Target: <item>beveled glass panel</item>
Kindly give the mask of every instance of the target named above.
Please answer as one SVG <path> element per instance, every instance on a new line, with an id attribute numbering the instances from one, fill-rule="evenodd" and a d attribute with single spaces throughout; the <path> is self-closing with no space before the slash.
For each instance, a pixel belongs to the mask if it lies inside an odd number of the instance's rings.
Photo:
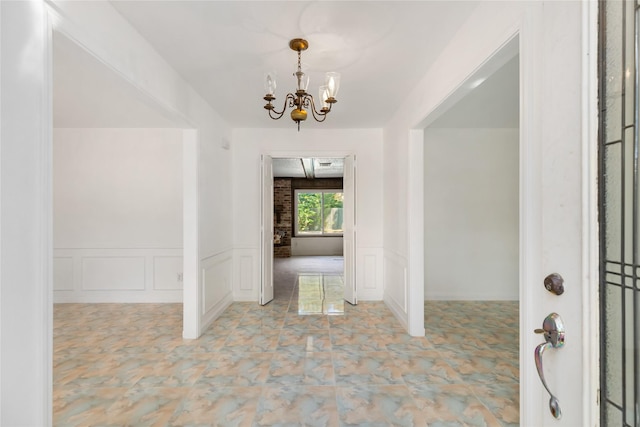
<path id="1" fill-rule="evenodd" d="M 626 26 L 625 49 L 624 68 L 623 72 L 625 87 L 625 125 L 633 125 L 635 118 L 634 104 L 635 100 L 635 33 L 634 29 L 635 21 L 634 3 L 626 0 L 625 4 Z"/>
<path id="2" fill-rule="evenodd" d="M 625 138 L 623 146 L 625 154 L 624 159 L 624 228 L 623 232 L 624 244 L 624 262 L 630 264 L 634 263 L 633 254 L 633 220 L 634 196 L 633 192 L 634 188 L 634 132 L 633 128 L 625 129 Z"/>
<path id="3" fill-rule="evenodd" d="M 614 284 L 621 284 L 621 277 L 620 275 L 608 273 L 607 275 L 606 273 L 606 279 L 607 283 Z"/>
<path id="4" fill-rule="evenodd" d="M 640 426 L 639 400 L 640 386 L 639 358 L 640 300 L 638 284 L 633 277 L 640 273 L 640 252 L 634 256 L 640 246 L 640 214 L 637 206 L 640 199 L 636 153 L 638 149 L 636 144 L 638 123 L 637 100 L 638 81 L 637 76 L 638 15 L 637 11 L 640 0 L 598 2 L 605 16 L 599 23 L 602 49 L 600 53 L 602 91 L 599 96 L 602 109 L 600 126 L 606 136 L 600 143 L 603 166 L 599 176 L 603 191 L 601 195 L 601 242 L 604 248 L 601 261 L 605 263 L 606 274 L 601 279 L 601 321 L 603 397 L 602 422 L 604 426 Z M 617 265 L 610 261 L 618 261 L 625 265 Z M 622 409 L 608 403 L 607 399 Z"/>
<path id="5" fill-rule="evenodd" d="M 603 427 L 609 426 L 613 427 L 622 426 L 623 424 L 622 413 L 619 409 L 607 402 L 603 408 L 605 412 L 605 423 Z"/>
<path id="6" fill-rule="evenodd" d="M 626 358 L 625 361 L 624 373 L 626 381 L 626 419 L 628 423 L 633 425 L 634 413 L 635 406 L 634 401 L 635 397 L 634 393 L 636 377 L 634 365 L 635 356 L 634 351 L 638 345 L 634 336 L 635 327 L 634 316 L 634 295 L 632 279 L 628 279 L 627 283 L 629 287 L 626 291 L 625 306 L 625 341 L 624 350 Z"/>
<path id="7" fill-rule="evenodd" d="M 603 195 L 605 212 L 605 239 L 606 259 L 612 261 L 621 261 L 621 226 L 622 222 L 621 211 L 621 193 L 622 189 L 621 184 L 621 144 L 614 144 L 604 148 L 605 152 L 605 173 L 604 178 L 605 194 Z"/>
<path id="8" fill-rule="evenodd" d="M 622 405 L 622 358 L 621 354 L 623 346 L 622 333 L 622 321 L 621 288 L 614 285 L 606 285 L 605 304 L 605 321 L 603 338 L 605 345 L 605 373 L 606 391 L 607 395 L 605 397 L 619 405 Z"/>
<path id="9" fill-rule="evenodd" d="M 640 283 L 636 283 L 636 287 L 634 291 L 634 300 L 635 306 L 634 311 L 636 312 L 635 323 L 635 329 L 639 335 L 635 335 L 640 337 Z M 635 393 L 636 399 L 640 399 L 640 372 L 636 371 L 634 374 L 635 382 Z M 635 352 L 636 362 L 636 366 L 640 366 L 640 350 Z M 640 418 L 640 402 L 637 400 L 635 406 L 637 411 L 636 416 Z M 637 350 L 640 344 L 639 340 L 634 340 L 635 349 Z M 640 419 L 636 419 L 636 423 L 640 423 Z"/>
<path id="10" fill-rule="evenodd" d="M 605 125 L 605 139 L 607 143 L 621 138 L 622 108 L 621 109 L 622 95 L 622 78 L 623 72 L 622 68 L 623 60 L 622 41 L 621 43 L 623 33 L 622 20 L 623 2 L 616 1 L 612 2 L 607 2 L 605 14 L 606 18 L 606 36 L 605 81 L 605 93 L 604 102 L 606 110 L 606 114 L 604 119 Z"/>

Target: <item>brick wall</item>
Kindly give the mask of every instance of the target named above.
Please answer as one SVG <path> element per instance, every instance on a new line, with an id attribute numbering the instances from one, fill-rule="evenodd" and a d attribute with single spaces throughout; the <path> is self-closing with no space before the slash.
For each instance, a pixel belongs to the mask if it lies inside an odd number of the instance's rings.
<path id="1" fill-rule="evenodd" d="M 313 179 L 299 178 L 291 179 L 292 183 L 292 191 L 298 189 L 343 189 L 343 178 L 333 178 Z"/>
<path id="2" fill-rule="evenodd" d="M 343 189 L 343 182 L 342 178 L 328 179 L 283 178 L 274 178 L 274 233 L 283 233 L 284 235 L 281 239 L 280 244 L 274 244 L 274 257 L 278 258 L 291 257 L 291 238 L 293 235 L 293 224 L 294 218 L 293 211 L 294 191 L 297 189 Z"/>
<path id="3" fill-rule="evenodd" d="M 274 257 L 278 258 L 291 257 L 291 240 L 293 225 L 292 220 L 293 216 L 292 193 L 291 179 L 287 178 L 274 178 L 274 233 L 285 233 L 282 238 L 280 244 L 274 244 Z"/>

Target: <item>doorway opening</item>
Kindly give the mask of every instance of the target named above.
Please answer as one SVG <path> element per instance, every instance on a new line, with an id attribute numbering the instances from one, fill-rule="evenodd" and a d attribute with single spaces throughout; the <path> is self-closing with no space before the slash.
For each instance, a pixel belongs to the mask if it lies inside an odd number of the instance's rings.
<path id="1" fill-rule="evenodd" d="M 485 406 L 497 418 L 506 423 L 519 423 L 519 352 L 520 319 L 519 312 L 520 284 L 520 126 L 519 122 L 520 78 L 518 42 L 516 37 L 476 72 L 429 117 L 423 133 L 424 255 L 424 321 L 427 340 L 438 350 L 447 354 L 445 375 L 447 381 L 467 384 L 475 393 L 465 397 Z M 496 406 L 495 395 L 500 395 L 502 410 Z M 442 387 L 442 394 L 457 393 Z"/>
<path id="2" fill-rule="evenodd" d="M 182 193 L 184 186 L 193 184 L 186 176 L 183 155 L 196 151 L 197 137 L 188 124 L 173 113 L 166 111 L 64 31 L 54 30 L 52 39 L 53 65 L 53 228 L 54 232 L 53 267 L 53 303 L 174 303 L 168 310 L 174 314 L 176 337 L 183 335 L 184 327 L 195 314 L 194 310 L 184 308 L 187 286 L 193 288 L 188 270 L 196 256 L 187 243 L 193 225 L 183 219 L 196 209 L 195 199 Z M 57 339 L 53 345 L 66 345 Z"/>
<path id="3" fill-rule="evenodd" d="M 344 257 L 340 256 L 294 256 L 283 258 L 274 258 L 274 282 L 275 294 L 273 302 L 287 307 L 289 313 L 301 315 L 344 315 L 345 309 L 343 273 L 344 275 Z"/>
<path id="4" fill-rule="evenodd" d="M 260 302 L 263 306 L 274 299 L 279 304 L 292 303 L 288 310 L 295 310 L 300 314 L 344 314 L 344 301 L 356 305 L 354 261 L 355 236 L 354 229 L 355 207 L 354 156 L 340 157 L 327 155 L 314 157 L 275 157 L 263 156 L 262 223 L 262 274 Z"/>

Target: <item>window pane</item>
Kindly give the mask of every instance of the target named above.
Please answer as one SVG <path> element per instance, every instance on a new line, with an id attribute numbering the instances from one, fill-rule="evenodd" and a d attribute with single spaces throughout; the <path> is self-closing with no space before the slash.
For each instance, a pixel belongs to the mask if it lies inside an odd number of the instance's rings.
<path id="1" fill-rule="evenodd" d="M 326 192 L 323 194 L 324 210 L 324 234 L 343 234 L 343 192 Z"/>
<path id="2" fill-rule="evenodd" d="M 298 209 L 297 224 L 297 229 L 300 234 L 320 234 L 322 231 L 321 226 L 322 222 L 322 218 L 321 203 L 322 205 L 321 193 L 302 193 L 302 192 L 297 195 L 298 200 L 297 209 Z"/>

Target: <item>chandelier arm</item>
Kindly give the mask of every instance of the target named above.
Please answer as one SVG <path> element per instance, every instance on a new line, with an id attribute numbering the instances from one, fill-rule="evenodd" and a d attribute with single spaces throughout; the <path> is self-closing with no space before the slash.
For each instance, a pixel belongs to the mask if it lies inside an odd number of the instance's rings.
<path id="1" fill-rule="evenodd" d="M 316 111 L 315 103 L 313 97 L 311 96 L 306 96 L 305 99 L 305 104 L 311 111 L 314 118 L 317 122 L 322 122 L 326 120 L 326 116 L 329 111 L 325 112 L 320 112 Z"/>
<path id="2" fill-rule="evenodd" d="M 278 111 L 274 109 L 270 109 L 269 111 L 269 115 L 271 119 L 277 120 L 281 118 L 284 114 L 286 112 L 287 106 L 287 102 L 289 102 L 290 106 L 293 99 L 291 94 L 287 94 L 284 101 L 282 111 L 278 112 Z"/>
<path id="3" fill-rule="evenodd" d="M 295 108 L 296 106 L 295 102 L 297 98 L 296 96 L 288 92 L 286 100 L 288 100 L 288 107 L 291 108 Z"/>
<path id="4" fill-rule="evenodd" d="M 277 120 L 281 118 L 284 114 L 285 110 L 279 113 L 273 110 L 269 110 L 269 117 L 274 120 Z"/>

